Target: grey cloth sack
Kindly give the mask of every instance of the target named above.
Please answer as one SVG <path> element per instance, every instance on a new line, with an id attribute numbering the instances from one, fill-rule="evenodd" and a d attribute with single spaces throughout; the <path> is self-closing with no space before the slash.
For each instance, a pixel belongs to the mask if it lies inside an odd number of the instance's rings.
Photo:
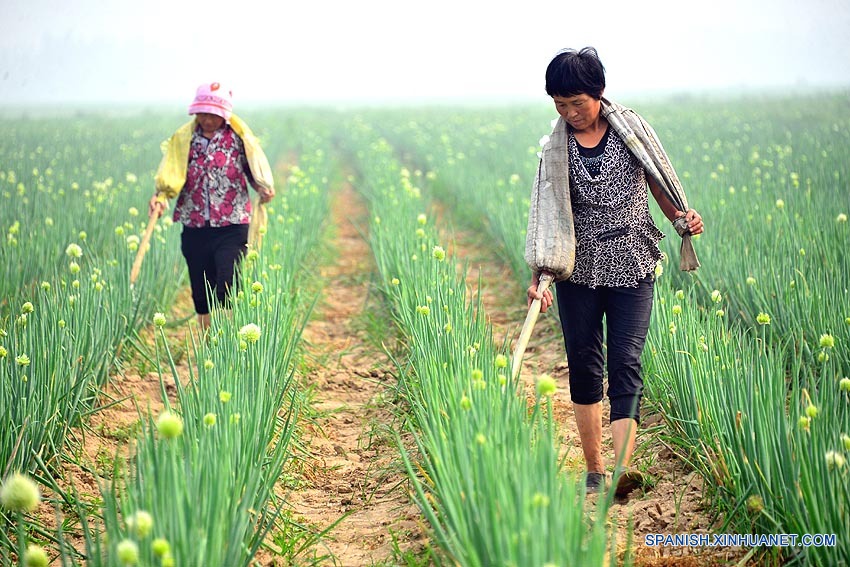
<path id="1" fill-rule="evenodd" d="M 543 148 L 537 174 L 532 189 L 526 240 L 525 260 L 534 273 L 547 272 L 551 273 L 556 281 L 566 280 L 571 275 L 575 264 L 575 240 L 572 210 L 569 187 L 569 171 L 566 122 L 559 119 Z"/>

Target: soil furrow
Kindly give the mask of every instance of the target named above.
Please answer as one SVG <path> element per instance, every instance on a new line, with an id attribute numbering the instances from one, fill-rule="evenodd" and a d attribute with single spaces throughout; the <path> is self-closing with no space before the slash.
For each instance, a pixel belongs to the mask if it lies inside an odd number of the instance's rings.
<path id="1" fill-rule="evenodd" d="M 320 563 L 347 566 L 392 564 L 393 554 L 417 545 L 420 534 L 417 508 L 409 501 L 404 475 L 397 467 L 398 451 L 387 434 L 395 421 L 387 402 L 387 389 L 394 381 L 391 362 L 369 340 L 367 327 L 370 278 L 373 268 L 369 247 L 358 230 L 366 230 L 367 210 L 354 190 L 347 183 L 332 201 L 330 219 L 335 233 L 330 244 L 335 256 L 334 262 L 317 268 L 325 288 L 304 334 L 307 363 L 300 377 L 305 387 L 312 388 L 313 406 L 318 415 L 304 426 L 302 441 L 308 452 L 301 464 L 301 485 L 289 491 L 285 498 L 296 517 L 320 532 L 334 526 L 311 552 L 313 558 L 330 555 Z"/>

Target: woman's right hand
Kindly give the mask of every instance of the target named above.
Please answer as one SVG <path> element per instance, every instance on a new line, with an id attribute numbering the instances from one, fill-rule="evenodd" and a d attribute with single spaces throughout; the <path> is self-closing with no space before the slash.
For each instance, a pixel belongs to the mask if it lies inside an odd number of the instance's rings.
<path id="1" fill-rule="evenodd" d="M 527 306 L 530 307 L 533 300 L 538 299 L 541 301 L 541 313 L 545 313 L 553 303 L 553 296 L 551 291 L 548 287 L 542 295 L 537 291 L 541 274 L 535 273 L 532 278 L 531 286 L 527 290 Z"/>
<path id="2" fill-rule="evenodd" d="M 159 218 L 162 214 L 166 207 L 166 203 L 159 198 L 158 194 L 154 194 L 149 203 L 149 217 L 154 217 Z"/>

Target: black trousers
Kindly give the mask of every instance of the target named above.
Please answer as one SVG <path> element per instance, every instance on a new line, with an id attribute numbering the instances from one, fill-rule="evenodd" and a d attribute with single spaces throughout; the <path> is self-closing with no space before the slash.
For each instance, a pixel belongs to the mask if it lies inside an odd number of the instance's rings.
<path id="1" fill-rule="evenodd" d="M 181 237 L 181 249 L 188 266 L 192 296 L 196 313 L 202 316 L 210 312 L 207 288 L 220 306 L 228 306 L 228 293 L 235 284 L 235 267 L 247 251 L 249 224 L 235 224 L 222 227 L 184 227 Z"/>
<path id="2" fill-rule="evenodd" d="M 639 282 L 638 288 L 620 287 L 598 287 L 594 289 L 567 281 L 556 283 L 557 303 L 563 331 L 568 361 L 571 398 L 575 404 L 593 404 L 602 400 L 604 367 L 603 344 L 603 315 L 605 319 L 608 375 L 608 395 L 611 404 L 610 421 L 626 418 L 639 419 L 639 410 L 643 387 L 640 359 L 648 330 L 653 300 L 654 279 L 649 276 Z"/>

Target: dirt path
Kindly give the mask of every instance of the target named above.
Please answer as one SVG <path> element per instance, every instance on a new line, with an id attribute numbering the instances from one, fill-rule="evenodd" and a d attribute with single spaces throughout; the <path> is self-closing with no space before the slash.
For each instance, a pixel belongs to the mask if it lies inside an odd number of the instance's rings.
<path id="1" fill-rule="evenodd" d="M 316 530 L 322 531 L 339 521 L 311 552 L 313 558 L 328 556 L 320 564 L 350 566 L 393 564 L 394 547 L 404 550 L 417 546 L 421 536 L 417 521 L 420 513 L 407 497 L 405 476 L 398 468 L 397 450 L 387 433 L 393 425 L 393 416 L 384 400 L 390 397 L 386 391 L 394 382 L 391 363 L 386 356 L 368 342 L 369 280 L 373 267 L 368 246 L 357 229 L 365 230 L 367 211 L 352 188 L 346 184 L 332 202 L 330 223 L 336 232 L 331 243 L 334 259 L 322 266 L 320 276 L 327 285 L 304 334 L 309 370 L 300 376 L 304 386 L 313 388 L 314 408 L 319 413 L 313 424 L 307 424 L 303 442 L 310 454 L 301 464 L 303 485 L 286 494 L 288 508 Z"/>

